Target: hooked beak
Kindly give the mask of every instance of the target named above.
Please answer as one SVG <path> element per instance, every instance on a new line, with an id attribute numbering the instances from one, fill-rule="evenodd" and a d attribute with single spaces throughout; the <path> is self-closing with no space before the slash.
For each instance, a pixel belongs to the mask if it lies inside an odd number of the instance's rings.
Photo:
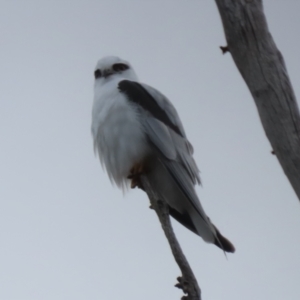
<path id="1" fill-rule="evenodd" d="M 109 69 L 105 69 L 103 73 L 103 76 L 106 78 L 113 74 L 113 71 Z"/>

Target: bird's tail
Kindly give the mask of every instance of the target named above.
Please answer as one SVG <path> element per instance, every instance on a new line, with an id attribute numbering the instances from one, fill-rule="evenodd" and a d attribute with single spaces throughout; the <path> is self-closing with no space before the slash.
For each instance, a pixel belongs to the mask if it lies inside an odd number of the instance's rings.
<path id="1" fill-rule="evenodd" d="M 157 160 L 152 162 L 153 164 L 148 173 L 147 176 L 151 186 L 158 194 L 161 197 L 165 200 L 169 207 L 170 215 L 183 225 L 195 233 L 203 238 L 206 242 L 214 244 L 226 252 L 234 252 L 235 249 L 231 242 L 223 236 L 206 215 L 200 203 L 195 191 L 192 183 L 186 174 L 184 169 L 178 164 L 166 161 Z"/>
<path id="2" fill-rule="evenodd" d="M 218 247 L 222 249 L 223 251 L 233 253 L 235 252 L 235 248 L 233 244 L 225 237 L 224 237 L 216 227 L 216 226 L 212 224 L 215 229 L 216 233 L 216 237 L 214 241 L 214 244 Z"/>

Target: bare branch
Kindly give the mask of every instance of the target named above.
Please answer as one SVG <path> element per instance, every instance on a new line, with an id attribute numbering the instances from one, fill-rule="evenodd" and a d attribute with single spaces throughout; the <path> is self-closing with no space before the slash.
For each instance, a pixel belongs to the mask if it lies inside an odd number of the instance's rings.
<path id="1" fill-rule="evenodd" d="M 185 300 L 201 300 L 201 291 L 199 287 L 196 279 L 194 275 L 184 254 L 183 253 L 174 233 L 170 220 L 169 214 L 169 210 L 167 204 L 163 200 L 159 199 L 157 195 L 153 190 L 146 176 L 142 175 L 140 177 L 140 182 L 143 189 L 147 194 L 150 200 L 151 206 L 155 211 L 160 221 L 161 225 L 168 240 L 173 256 L 179 267 L 183 276 L 177 278 L 178 282 L 175 286 L 183 290 L 183 292 L 188 296 L 184 296 L 180 299 Z"/>
<path id="2" fill-rule="evenodd" d="M 283 57 L 277 48 L 269 31 L 263 9 L 262 0 L 215 0 L 219 10 L 222 20 L 228 47 L 236 65 L 247 85 L 254 99 L 265 131 L 274 152 L 297 195 L 300 201 L 300 116 L 298 107 L 294 93 L 287 72 Z"/>

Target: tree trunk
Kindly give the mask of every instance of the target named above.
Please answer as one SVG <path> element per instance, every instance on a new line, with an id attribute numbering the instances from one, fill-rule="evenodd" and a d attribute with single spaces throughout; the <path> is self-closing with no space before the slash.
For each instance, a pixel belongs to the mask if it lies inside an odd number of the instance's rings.
<path id="1" fill-rule="evenodd" d="M 237 67 L 245 81 L 255 101 L 262 124 L 273 149 L 272 153 L 276 155 L 286 175 L 300 200 L 300 116 L 298 107 L 291 83 L 289 79 L 284 60 L 280 52 L 277 48 L 269 31 L 263 9 L 262 0 L 215 0 L 222 20 L 228 47 L 228 49 L 223 47 L 223 52 L 228 50 L 231 54 Z"/>

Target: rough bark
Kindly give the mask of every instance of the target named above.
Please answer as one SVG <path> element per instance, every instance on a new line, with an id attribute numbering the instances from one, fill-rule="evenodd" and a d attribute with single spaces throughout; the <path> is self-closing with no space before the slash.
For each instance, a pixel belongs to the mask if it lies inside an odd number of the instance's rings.
<path id="1" fill-rule="evenodd" d="M 186 295 L 181 298 L 183 300 L 201 300 L 201 291 L 198 285 L 197 281 L 187 260 L 177 240 L 171 225 L 169 214 L 168 206 L 163 200 L 159 199 L 157 195 L 153 190 L 146 176 L 142 175 L 140 179 L 143 189 L 147 194 L 151 204 L 151 208 L 155 210 L 161 224 L 163 230 L 169 243 L 173 256 L 179 267 L 183 276 L 177 278 L 178 282 L 175 286 L 183 290 Z"/>
<path id="2" fill-rule="evenodd" d="M 272 146 L 274 152 L 297 195 L 300 201 L 300 118 L 298 106 L 282 55 L 277 48 L 269 31 L 261 0 L 215 0 L 222 20 L 226 38 L 228 45 L 227 49 L 231 54 L 236 65 L 247 85 L 255 101 L 264 130 Z"/>

